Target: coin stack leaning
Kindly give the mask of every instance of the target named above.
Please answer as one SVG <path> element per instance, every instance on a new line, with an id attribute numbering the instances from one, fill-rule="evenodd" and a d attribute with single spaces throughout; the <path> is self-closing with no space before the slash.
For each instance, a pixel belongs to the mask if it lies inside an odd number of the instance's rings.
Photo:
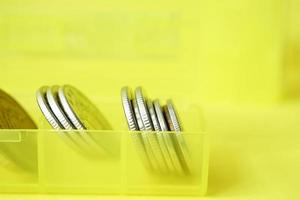
<path id="1" fill-rule="evenodd" d="M 107 153 L 106 146 L 110 145 L 104 142 L 100 144 L 98 139 L 92 134 L 87 131 L 83 131 L 84 130 L 108 130 L 112 129 L 110 125 L 106 120 L 101 113 L 97 108 L 86 96 L 73 86 L 67 85 L 63 86 L 51 86 L 53 87 L 45 86 L 42 87 L 37 91 L 36 96 L 38 105 L 44 116 L 53 128 L 59 130 L 81 130 L 81 131 L 72 133 L 69 131 L 65 135 L 69 141 L 69 144 L 74 144 L 82 148 L 93 149 L 92 151 L 96 150 L 99 153 Z"/>
<path id="2" fill-rule="evenodd" d="M 137 87 L 133 96 L 130 87 L 123 87 L 121 90 L 121 98 L 125 116 L 130 131 L 134 131 L 132 135 L 134 142 L 146 168 L 152 171 L 160 174 L 164 173 L 169 174 L 191 174 L 191 166 L 190 157 L 186 143 L 183 137 L 182 130 L 175 108 L 171 100 L 167 100 L 167 104 L 161 107 L 159 100 L 157 99 L 153 101 L 147 99 L 141 87 Z"/>

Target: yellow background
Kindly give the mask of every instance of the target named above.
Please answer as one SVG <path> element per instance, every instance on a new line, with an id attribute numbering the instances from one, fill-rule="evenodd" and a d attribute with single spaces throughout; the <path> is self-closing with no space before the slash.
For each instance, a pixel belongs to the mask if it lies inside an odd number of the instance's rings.
<path id="1" fill-rule="evenodd" d="M 95 94 L 94 90 L 101 91 L 94 95 L 106 96 L 108 100 L 116 100 L 120 86 L 127 84 L 136 85 L 143 84 L 154 96 L 171 97 L 195 102 L 203 107 L 208 131 L 211 135 L 211 151 L 209 173 L 208 194 L 200 199 L 299 199 L 300 163 L 299 159 L 300 105 L 297 99 L 300 93 L 300 62 L 299 58 L 300 34 L 300 3 L 296 0 L 285 1 L 281 0 L 228 0 L 146 1 L 142 0 L 112 1 L 75 1 L 61 0 L 43 1 L 29 0 L 25 1 L 1 0 L 0 5 L 0 86 L 12 94 L 31 109 L 30 98 L 39 85 L 70 82 L 90 94 Z M 142 198 L 149 199 L 161 197 L 93 197 L 89 199 L 128 199 Z M 49 196 L 49 199 L 85 199 L 87 197 Z M 2 196 L 11 199 L 33 198 L 29 196 Z M 67 78 L 65 73 L 59 74 L 60 70 L 71 72 Z M 35 198 L 45 198 L 45 196 L 35 196 Z"/>

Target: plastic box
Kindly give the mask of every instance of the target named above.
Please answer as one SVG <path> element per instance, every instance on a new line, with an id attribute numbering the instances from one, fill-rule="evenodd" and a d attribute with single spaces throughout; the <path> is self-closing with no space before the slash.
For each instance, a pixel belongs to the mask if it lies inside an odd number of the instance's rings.
<path id="1" fill-rule="evenodd" d="M 94 194 L 133 194 L 156 195 L 199 195 L 205 193 L 207 181 L 207 163 L 206 136 L 202 134 L 190 134 L 186 133 L 185 137 L 188 142 L 192 154 L 193 164 L 193 174 L 189 176 L 161 175 L 149 173 L 144 167 L 139 156 L 133 146 L 132 139 L 127 132 L 104 132 L 98 131 L 91 133 L 100 139 L 103 137 L 118 137 L 120 148 L 113 156 L 107 157 L 95 157 L 83 156 L 79 151 L 75 151 L 62 140 L 62 133 L 56 133 L 49 131 L 7 131 L 9 142 L 1 140 L 1 148 L 5 146 L 19 152 L 14 158 L 19 167 L 7 162 L 1 166 L 1 174 L 0 191 L 4 193 L 76 193 L 85 194 L 89 193 Z M 29 149 L 24 150 L 22 145 L 27 140 L 37 140 L 39 144 Z M 20 169 L 20 165 L 24 165 L 26 170 Z M 5 132 L 1 130 L 1 137 L 4 137 Z M 28 160 L 20 160 L 28 158 L 35 158 Z"/>
<path id="2" fill-rule="evenodd" d="M 198 54 L 198 43 L 194 41 L 199 33 L 199 16 L 197 1 L 158 1 L 154 2 L 138 1 L 70 1 L 66 0 L 38 1 L 33 0 L 24 2 L 6 1 L 0 3 L 0 42 L 1 64 L 0 82 L 1 88 L 17 99 L 19 103 L 25 107 L 38 124 L 39 130 L 0 130 L 0 193 L 69 193 L 92 194 L 130 194 L 165 195 L 202 195 L 206 192 L 208 172 L 208 135 L 204 131 L 203 116 L 199 107 L 200 92 L 198 86 L 199 71 Z M 136 133 L 128 132 L 120 100 L 120 88 L 126 85 L 133 87 L 141 85 L 146 89 L 150 98 L 172 99 L 178 110 L 184 129 L 184 137 L 188 145 L 192 161 L 192 174 L 188 176 L 173 175 L 159 175 L 147 172 L 135 148 L 131 135 Z M 52 130 L 39 111 L 35 98 L 35 92 L 41 85 L 70 84 L 78 88 L 95 103 L 107 118 L 113 127 L 112 131 L 97 130 L 88 132 L 101 141 L 113 138 L 112 155 L 107 156 L 92 155 L 72 147 L 65 139 L 70 134 L 79 134 L 74 132 L 59 132 Z"/>
<path id="3" fill-rule="evenodd" d="M 187 143 L 192 162 L 191 174 L 187 175 L 183 174 L 172 174 L 154 173 L 146 169 L 136 148 L 132 135 L 141 133 L 139 132 L 117 131 L 91 131 L 83 133 L 74 131 L 34 130 L 0 130 L 0 152 L 1 159 L 0 172 L 1 176 L 0 185 L 0 192 L 7 193 L 68 193 L 91 194 L 122 194 L 167 195 L 201 195 L 205 193 L 207 185 L 208 163 L 208 135 L 200 131 L 196 132 L 184 132 L 184 137 Z M 73 138 L 86 137 L 87 134 L 91 135 L 98 141 L 104 141 L 111 146 L 109 153 L 105 154 L 96 153 L 92 147 L 82 145 L 81 148 L 71 143 L 68 137 L 72 135 Z M 184 115 L 182 119 L 189 120 L 196 120 L 198 116 L 194 109 L 192 112 L 185 111 L 190 116 Z"/>

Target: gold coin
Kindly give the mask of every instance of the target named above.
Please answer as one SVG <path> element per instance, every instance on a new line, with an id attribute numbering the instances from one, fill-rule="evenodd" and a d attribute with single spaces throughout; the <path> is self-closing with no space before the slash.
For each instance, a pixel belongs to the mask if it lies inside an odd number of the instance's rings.
<path id="1" fill-rule="evenodd" d="M 0 142 L 0 152 L 2 156 L 11 161 L 17 166 L 28 171 L 37 171 L 37 140 L 36 133 L 24 132 L 11 130 L 11 133 L 19 134 L 19 138 L 18 142 Z M 2 90 L 0 90 L 0 129 L 37 129 L 36 125 L 30 116 L 20 104 L 13 98 L 8 94 Z"/>
<path id="2" fill-rule="evenodd" d="M 2 90 L 0 90 L 0 129 L 37 129 L 36 125 L 30 116 L 18 102 L 5 92 Z"/>

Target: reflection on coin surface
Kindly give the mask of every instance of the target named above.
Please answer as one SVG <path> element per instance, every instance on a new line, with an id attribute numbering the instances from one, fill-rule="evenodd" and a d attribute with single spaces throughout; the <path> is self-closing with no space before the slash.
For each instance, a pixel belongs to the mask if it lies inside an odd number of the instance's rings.
<path id="1" fill-rule="evenodd" d="M 59 88 L 58 95 L 63 109 L 69 118 L 72 123 L 77 129 L 82 130 L 88 129 L 91 130 L 106 130 L 111 129 L 110 125 L 102 114 L 94 104 L 84 95 L 78 90 L 72 86 L 68 85 Z"/>
<path id="2" fill-rule="evenodd" d="M 152 119 L 153 126 L 156 132 L 154 133 L 148 133 L 154 138 L 152 138 L 154 142 L 155 147 L 154 145 L 153 149 L 155 149 L 156 155 L 156 157 L 160 163 L 161 167 L 163 171 L 168 172 L 173 170 L 173 165 L 170 159 L 168 151 L 166 145 L 162 136 L 161 130 L 155 111 L 152 101 L 149 98 L 147 101 L 147 105 L 151 119 Z"/>
<path id="3" fill-rule="evenodd" d="M 68 118 L 65 114 L 61 107 L 59 103 L 58 94 L 58 92 L 59 86 L 54 86 L 52 87 L 47 89 L 46 96 L 50 107 L 53 112 L 65 130 L 66 129 L 74 129 L 74 127 L 72 125 L 72 124 Z"/>
<path id="4" fill-rule="evenodd" d="M 176 133 L 176 137 L 174 137 L 174 140 L 173 140 L 175 144 L 177 153 L 181 162 L 182 166 L 184 169 L 186 173 L 190 173 L 191 168 L 190 160 L 190 156 L 188 150 L 187 145 L 183 136 L 181 132 L 182 130 L 181 126 L 176 113 L 175 109 L 171 100 L 168 100 L 167 103 L 168 104 L 164 107 L 167 120 L 170 126 L 171 131 L 177 132 Z"/>
<path id="5" fill-rule="evenodd" d="M 37 161 L 37 151 L 36 153 L 37 145 L 37 141 L 36 134 L 30 133 L 22 133 L 19 142 L 13 143 L 0 143 L 0 154 L 5 158 L 14 162 L 11 163 L 15 163 L 15 166 L 20 167 L 28 171 L 37 171 L 36 159 Z M 22 106 L 8 94 L 2 90 L 0 90 L 0 129 L 37 129 L 36 125 L 28 113 L 24 110 Z M 4 162 L 0 164 L 5 164 Z M 20 133 L 21 132 L 15 132 Z"/>
<path id="6" fill-rule="evenodd" d="M 136 119 L 132 104 L 132 94 L 130 88 L 124 86 L 121 90 L 121 98 L 124 112 L 125 116 L 130 131 L 138 131 L 139 129 L 138 123 Z M 140 133 L 134 132 L 132 134 L 132 138 L 143 163 L 148 169 L 152 169 L 152 164 L 150 163 L 148 155 L 147 155 L 143 140 Z"/>
<path id="7" fill-rule="evenodd" d="M 45 86 L 43 87 L 41 87 L 36 93 L 36 97 L 38 104 L 39 107 L 46 119 L 49 123 L 54 129 L 62 129 L 64 128 L 57 118 L 56 118 L 55 114 L 54 114 L 49 106 L 47 98 L 46 99 L 46 94 L 49 87 Z"/>
<path id="8" fill-rule="evenodd" d="M 158 137 L 162 139 L 166 147 L 168 155 L 165 157 L 169 158 L 169 162 L 171 162 L 173 167 L 171 169 L 175 168 L 175 171 L 180 172 L 182 172 L 182 168 L 178 157 L 173 143 L 172 140 L 171 133 L 165 133 L 170 130 L 169 129 L 162 110 L 160 105 L 159 100 L 155 100 L 153 103 L 157 118 L 160 125 L 161 131 L 164 131 L 162 132 L 158 132 Z"/>

